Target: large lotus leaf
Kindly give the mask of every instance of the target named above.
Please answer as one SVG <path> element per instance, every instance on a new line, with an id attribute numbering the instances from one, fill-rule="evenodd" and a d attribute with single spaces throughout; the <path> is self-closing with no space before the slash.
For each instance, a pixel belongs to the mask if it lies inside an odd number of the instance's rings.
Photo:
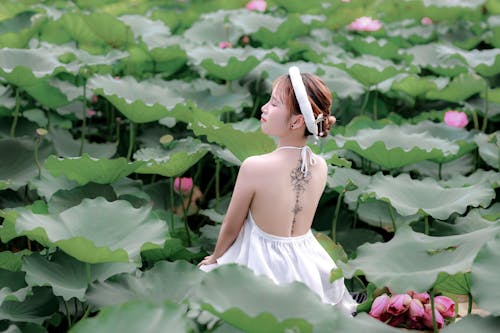
<path id="1" fill-rule="evenodd" d="M 45 161 L 44 168 L 50 172 L 53 176 L 57 177 L 64 175 L 67 179 L 76 181 L 81 185 L 91 182 L 102 184 L 109 184 L 136 171 L 136 170 L 145 163 L 140 161 L 129 162 L 123 157 L 112 159 L 98 159 L 88 156 L 88 154 L 84 154 L 80 157 L 68 158 L 59 158 L 52 155 Z"/>
<path id="2" fill-rule="evenodd" d="M 455 295 L 468 295 L 470 291 L 470 279 L 471 273 L 467 272 L 465 273 L 458 273 L 454 275 L 450 275 L 446 273 L 440 273 L 437 278 L 434 287 L 438 293 L 449 293 Z"/>
<path id="3" fill-rule="evenodd" d="M 130 28 L 117 18 L 109 14 L 95 12 L 88 15 L 82 15 L 84 21 L 94 34 L 106 42 L 111 48 L 120 49 L 126 47 L 134 43 L 134 38 L 132 33 L 130 32 Z"/>
<path id="4" fill-rule="evenodd" d="M 22 260 L 23 256 L 28 255 L 32 252 L 26 249 L 17 252 L 13 252 L 5 250 L 1 252 L 0 253 L 0 269 L 5 270 L 16 272 L 21 270 Z"/>
<path id="5" fill-rule="evenodd" d="M 497 317 L 500 313 L 500 306 L 498 302 L 500 295 L 500 291 L 496 286 L 498 283 L 498 270 L 500 266 L 500 233 L 497 232 L 496 236 L 485 244 L 481 249 L 477 255 L 472 266 L 471 285 L 471 292 L 479 308 L 486 310 Z"/>
<path id="6" fill-rule="evenodd" d="M 35 160 L 34 154 L 36 146 L 35 141 L 24 137 L 22 138 L 12 138 L 0 139 L 0 153 L 2 161 L 0 165 L 0 180 L 4 183 L 4 187 L 16 190 L 25 185 L 38 174 L 37 166 Z M 47 144 L 45 140 L 38 149 L 39 159 L 41 164 L 47 157 L 51 153 L 52 147 Z"/>
<path id="7" fill-rule="evenodd" d="M 362 272 L 366 276 L 367 280 L 374 283 L 379 287 L 387 286 L 391 288 L 397 293 L 405 293 L 408 289 L 422 292 L 431 288 L 435 282 L 440 272 L 445 272 L 451 275 L 469 271 L 478 252 L 485 243 L 494 237 L 495 233 L 499 230 L 498 225 L 461 235 L 434 237 L 415 232 L 407 225 L 403 225 L 398 230 L 393 238 L 387 243 L 364 244 L 357 249 L 357 257 L 346 264 L 338 262 L 339 267 L 343 270 L 345 277 L 349 278 Z"/>
<path id="8" fill-rule="evenodd" d="M 82 200 L 86 198 L 93 198 L 102 197 L 109 201 L 115 201 L 118 197 L 110 185 L 106 184 L 86 183 L 88 184 L 67 190 L 62 189 L 58 191 L 52 196 L 48 202 L 49 213 L 56 214 L 81 203 Z"/>
<path id="9" fill-rule="evenodd" d="M 489 3 L 492 7 L 496 4 L 497 6 L 496 15 L 491 15 L 488 19 L 487 21 L 492 33 L 489 37 L 488 35 L 488 40 L 494 47 L 499 48 L 500 46 L 500 16 L 500 12 L 498 9 L 498 3 L 497 5 L 495 1 L 490 1 Z M 493 14 L 493 9 L 492 12 Z"/>
<path id="10" fill-rule="evenodd" d="M 95 281 L 104 281 L 113 276 L 122 273 L 130 273 L 134 272 L 136 268 L 134 264 L 128 263 L 115 263 L 85 264 L 62 252 L 57 252 L 49 260 L 38 254 L 34 254 L 24 257 L 22 268 L 26 275 L 25 280 L 29 286 L 50 286 L 56 296 L 60 296 L 67 301 L 74 297 L 85 302 L 85 294 L 89 284 Z"/>
<path id="11" fill-rule="evenodd" d="M 452 324 L 448 325 L 441 330 L 442 333 L 468 333 L 472 332 L 491 333 L 497 333 L 500 326 L 500 317 L 490 316 L 485 317 L 476 315 L 468 315 Z"/>
<path id="12" fill-rule="evenodd" d="M 25 277 L 25 272 L 18 271 L 14 272 L 8 271 L 9 270 L 0 269 L 0 280 L 1 284 L 0 293 L 0 305 L 5 301 L 14 301 L 23 302 L 30 293 L 31 295 L 31 288 L 27 287 L 24 279 Z"/>
<path id="13" fill-rule="evenodd" d="M 453 176 L 449 179 L 441 181 L 439 181 L 439 184 L 447 188 L 460 187 L 464 187 L 469 186 L 480 183 L 486 183 L 490 185 L 494 189 L 500 187 L 500 173 L 492 170 L 486 171 L 482 169 L 478 169 L 475 172 L 465 176 L 458 174 Z"/>
<path id="14" fill-rule="evenodd" d="M 458 56 L 462 57 L 471 68 L 475 69 L 476 72 L 483 76 L 492 76 L 498 74 L 500 71 L 500 50 L 498 49 L 477 50 L 465 51 L 459 48 L 447 45 L 437 45 L 437 51 L 442 58 Z"/>
<path id="15" fill-rule="evenodd" d="M 357 52 L 361 54 L 369 54 L 377 56 L 383 59 L 399 59 L 399 54 L 398 56 L 399 47 L 395 44 L 389 40 L 385 39 L 377 39 L 372 36 L 363 37 L 358 35 L 347 35 L 346 37 L 348 45 Z"/>
<path id="16" fill-rule="evenodd" d="M 420 67 L 428 69 L 440 75 L 452 77 L 462 73 L 466 73 L 468 69 L 467 63 L 465 62 L 463 58 L 457 56 L 441 55 L 439 52 L 439 44 L 431 43 L 432 44 L 419 45 L 406 49 L 402 52 L 408 55 L 412 64 Z"/>
<path id="17" fill-rule="evenodd" d="M 375 56 L 367 55 L 363 55 L 356 58 L 350 58 L 342 59 L 338 62 L 334 62 L 335 65 L 346 71 L 353 77 L 367 87 L 373 86 L 383 81 L 400 73 L 414 73 L 417 71 L 415 67 L 406 67 L 397 64 L 389 60 L 385 60 Z"/>
<path id="18" fill-rule="evenodd" d="M 469 186 L 445 187 L 441 185 L 435 180 L 431 178 L 425 178 L 422 180 L 417 180 L 411 179 L 409 175 L 404 173 L 396 177 L 382 175 L 381 173 L 377 173 L 372 179 L 370 183 L 365 190 L 365 195 L 374 197 L 379 200 L 387 201 L 394 207 L 399 214 L 406 216 L 421 213 L 432 216 L 438 219 L 446 219 L 453 213 L 463 214 L 468 206 L 476 207 L 480 205 L 485 208 L 495 196 L 495 192 L 489 183 L 482 183 L 474 184 Z"/>
<path id="19" fill-rule="evenodd" d="M 289 62 L 285 64 L 281 64 L 271 59 L 264 59 L 250 72 L 248 76 L 262 83 L 264 88 L 270 91 L 272 87 L 273 82 L 280 76 L 288 73 L 288 68 L 293 65 L 297 66 L 304 72 L 316 73 L 318 69 L 318 65 L 312 63 L 302 62 Z"/>
<path id="20" fill-rule="evenodd" d="M 51 198 L 53 194 L 60 190 L 69 190 L 78 186 L 79 186 L 76 181 L 70 180 L 63 176 L 55 177 L 49 172 L 45 169 L 42 168 L 41 177 L 32 179 L 29 183 L 31 189 L 35 189 L 37 193 L 40 197 L 44 197 L 47 201 Z"/>
<path id="21" fill-rule="evenodd" d="M 274 46 L 281 47 L 286 46 L 289 41 L 300 36 L 306 35 L 309 31 L 310 27 L 309 19 L 313 20 L 319 17 L 311 17 L 289 14 L 279 26 L 274 30 L 268 26 L 261 27 L 257 32 L 251 34 L 252 38 L 262 43 L 266 47 L 270 47 Z M 244 22 L 243 18 L 237 21 Z M 278 19 L 275 16 L 274 19 Z"/>
<path id="22" fill-rule="evenodd" d="M 157 48 L 162 48 L 169 44 L 171 33 L 169 27 L 159 20 L 153 21 L 142 15 L 124 15 L 117 18 L 123 22 L 128 26 L 129 26 L 133 33 L 135 38 L 143 41 L 147 46 L 149 50 Z"/>
<path id="23" fill-rule="evenodd" d="M 472 154 L 466 154 L 466 155 L 446 163 L 441 163 L 441 172 L 440 171 L 440 164 L 432 161 L 422 161 L 415 164 L 409 165 L 403 167 L 402 171 L 407 172 L 414 171 L 423 176 L 433 177 L 431 178 L 439 179 L 439 174 L 441 174 L 441 179 L 448 179 L 456 175 L 463 175 L 468 174 L 473 171 L 474 167 L 474 160 Z"/>
<path id="24" fill-rule="evenodd" d="M 235 129 L 229 124 L 224 123 L 216 119 L 215 116 L 207 112 L 194 108 L 191 114 L 192 118 L 189 123 L 189 128 L 198 136 L 205 135 L 208 141 L 217 143 L 229 149 L 236 157 L 242 161 L 246 158 L 250 156 L 266 153 L 276 148 L 273 139 L 259 131 L 257 132 L 243 132 Z"/>
<path id="25" fill-rule="evenodd" d="M 50 288 L 42 287 L 34 287 L 32 295 L 27 296 L 25 300 L 21 302 L 12 300 L 3 302 L 0 307 L 0 318 L 16 322 L 27 322 L 41 324 L 46 320 L 50 318 L 54 313 L 58 311 L 59 305 L 59 301 L 51 292 Z"/>
<path id="26" fill-rule="evenodd" d="M 421 132 L 407 133 L 413 125 L 402 126 L 388 125 L 381 129 L 373 129 L 369 128 L 360 130 L 355 135 L 351 136 L 335 135 L 334 138 L 337 147 L 351 150 L 364 157 L 388 169 L 396 168 L 411 164 L 428 159 L 438 159 L 444 156 L 457 154 L 459 151 L 459 145 L 448 140 L 432 136 L 425 132 Z"/>
<path id="27" fill-rule="evenodd" d="M 474 141 L 475 141 L 479 149 L 479 154 L 484 161 L 489 165 L 494 168 L 499 169 L 500 161 L 500 130 L 488 135 L 483 133 L 479 133 L 474 137 Z"/>
<path id="28" fill-rule="evenodd" d="M 242 78 L 254 68 L 265 58 L 270 57 L 282 57 L 284 52 L 278 49 L 271 49 L 267 50 L 249 47 L 239 48 L 227 48 L 223 49 L 212 45 L 204 45 L 202 46 L 195 46 L 187 48 L 188 57 L 193 64 L 202 66 L 209 74 L 224 80 L 231 81 Z"/>
<path id="29" fill-rule="evenodd" d="M 435 235 L 444 236 L 463 234 L 469 233 L 480 229 L 487 228 L 492 226 L 492 221 L 485 218 L 482 214 L 483 209 L 475 208 L 470 210 L 466 216 L 460 216 L 456 218 L 453 223 L 446 222 L 437 220 L 433 222 L 432 230 Z"/>
<path id="30" fill-rule="evenodd" d="M 420 44 L 425 44 L 429 42 L 436 37 L 436 33 L 435 28 L 431 25 L 423 25 L 419 23 L 416 23 L 416 20 L 399 20 L 395 22 L 389 22 L 384 24 L 388 39 L 396 44 L 401 45 L 407 45 L 408 42 L 413 45 Z"/>
<path id="31" fill-rule="evenodd" d="M 81 139 L 74 139 L 69 132 L 59 128 L 52 128 L 49 132 L 50 137 L 52 140 L 53 144 L 58 156 L 65 157 L 72 157 L 79 156 L 80 154 Z M 83 148 L 82 152 L 87 154 L 92 157 L 97 158 L 110 158 L 115 155 L 117 147 L 116 143 L 92 143 L 87 140 L 84 140 Z"/>
<path id="32" fill-rule="evenodd" d="M 153 216 L 150 207 L 134 208 L 129 202 L 121 200 L 109 202 L 102 198 L 84 199 L 81 204 L 66 210 L 58 214 L 36 214 L 26 209 L 19 209 L 15 227 L 16 233 L 38 241 L 43 244 L 52 244 L 59 247 L 65 252 L 81 261 L 89 263 L 122 262 L 138 262 L 140 258 L 140 250 L 161 247 L 165 241 L 167 233 L 167 227 L 165 222 Z"/>
<path id="33" fill-rule="evenodd" d="M 208 151 L 208 145 L 191 138 L 177 140 L 171 149 L 167 150 L 159 147 L 148 147 L 140 149 L 134 153 L 134 160 L 142 162 L 142 165 L 134 172 L 148 174 L 159 174 L 168 177 L 173 177 L 181 175 L 200 160 Z"/>
<path id="34" fill-rule="evenodd" d="M 365 93 L 365 89 L 363 87 L 358 81 L 354 79 L 346 72 L 335 67 L 319 65 L 318 68 L 325 72 L 321 76 L 322 79 L 328 86 L 333 93 L 340 98 L 345 99 L 349 98 L 353 99 L 357 99 Z"/>
<path id="35" fill-rule="evenodd" d="M 98 94 L 103 96 L 107 99 L 122 113 L 130 120 L 137 123 L 142 123 L 154 121 L 166 117 L 181 117 L 183 113 L 187 112 L 184 99 L 180 97 L 177 93 L 166 88 L 147 81 L 138 82 L 132 77 L 126 77 L 119 79 L 115 79 L 110 76 L 93 76 L 88 82 L 89 87 Z"/>
<path id="36" fill-rule="evenodd" d="M 359 195 L 364 191 L 371 181 L 373 177 L 362 174 L 359 170 L 351 168 L 343 168 L 335 167 L 331 169 L 334 170 L 333 175 L 329 175 L 327 179 L 327 186 L 332 189 L 339 193 L 343 192 L 345 188 L 346 189 L 350 189 L 345 193 L 344 201 L 350 205 L 356 205 Z"/>
<path id="37" fill-rule="evenodd" d="M 231 84 L 231 86 L 218 84 L 212 81 L 204 79 L 198 79 L 188 82 L 180 80 L 173 80 L 162 83 L 166 88 L 174 92 L 179 96 L 181 96 L 187 100 L 193 101 L 198 108 L 208 111 L 235 111 L 238 113 L 242 111 L 243 107 L 251 106 L 252 102 L 251 95 L 248 89 L 236 83 Z"/>
<path id="38" fill-rule="evenodd" d="M 198 44 L 202 44 L 211 43 L 212 45 L 216 45 L 220 42 L 224 41 L 236 44 L 238 40 L 244 33 L 242 27 L 236 26 L 231 22 L 229 22 L 230 16 L 235 11 L 220 10 L 210 13 L 204 14 L 185 31 L 182 35 L 189 41 Z M 268 15 L 262 15 L 268 17 Z"/>
<path id="39" fill-rule="evenodd" d="M 142 332 L 146 333 L 167 332 L 165 331 L 182 333 L 197 332 L 195 323 L 187 317 L 187 311 L 186 306 L 173 303 L 169 301 L 157 305 L 147 301 L 136 301 L 102 309 L 97 316 L 79 321 L 76 325 L 68 331 L 72 333 L 97 333 L 118 332 L 129 333 Z"/>
<path id="40" fill-rule="evenodd" d="M 401 76 L 397 77 L 390 82 L 390 89 L 403 92 L 413 97 L 424 97 L 428 92 L 444 88 L 449 81 L 446 77 L 421 77 L 417 75 L 413 75 L 401 74 Z"/>
<path id="41" fill-rule="evenodd" d="M 370 225 L 382 228 L 390 232 L 394 232 L 394 226 L 398 227 L 403 224 L 408 224 L 419 220 L 421 217 L 417 214 L 406 216 L 402 216 L 396 210 L 391 211 L 391 206 L 389 203 L 377 200 L 369 200 L 361 202 L 353 202 L 346 199 L 345 200 L 349 205 L 349 209 L 355 210 L 360 220 Z"/>
<path id="42" fill-rule="evenodd" d="M 440 90 L 433 90 L 426 93 L 426 98 L 433 100 L 443 100 L 453 102 L 459 102 L 465 100 L 475 94 L 484 91 L 486 86 L 485 80 L 481 77 L 475 74 L 464 73 L 466 74 L 461 74 L 454 78 L 452 80 L 444 89 Z"/>
<path id="43" fill-rule="evenodd" d="M 167 300 L 180 303 L 188 299 L 194 291 L 193 289 L 201 283 L 205 275 L 204 272 L 198 269 L 193 265 L 184 261 L 179 260 L 174 262 L 164 261 L 157 262 L 154 267 L 149 270 L 133 275 L 131 274 L 122 274 L 106 281 L 98 281 L 92 284 L 86 296 L 90 304 L 98 308 L 119 304 L 134 300 L 145 300 L 159 304 Z"/>

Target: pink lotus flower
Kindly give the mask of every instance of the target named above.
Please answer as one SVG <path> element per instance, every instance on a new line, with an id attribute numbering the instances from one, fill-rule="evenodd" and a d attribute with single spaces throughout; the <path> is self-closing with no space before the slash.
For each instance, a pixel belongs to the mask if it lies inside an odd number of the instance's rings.
<path id="1" fill-rule="evenodd" d="M 387 294 L 383 294 L 375 298 L 375 299 L 372 304 L 371 309 L 368 313 L 373 317 L 381 320 L 384 321 L 388 318 L 389 314 L 387 313 L 387 309 L 389 302 L 390 298 Z"/>
<path id="2" fill-rule="evenodd" d="M 414 292 L 410 295 L 415 299 L 417 299 L 422 302 L 421 303 L 425 304 L 429 302 L 430 300 L 430 295 L 427 293 L 429 292 L 417 293 Z"/>
<path id="3" fill-rule="evenodd" d="M 248 2 L 245 7 L 249 10 L 253 10 L 263 12 L 266 10 L 267 5 L 266 1 L 262 0 L 253 0 L 249 2 Z"/>
<path id="4" fill-rule="evenodd" d="M 453 317 L 455 316 L 455 302 L 451 299 L 445 296 L 436 296 L 434 299 L 435 304 L 435 308 L 439 311 L 442 316 L 446 318 Z"/>
<path id="5" fill-rule="evenodd" d="M 421 20 L 421 24 L 426 25 L 432 25 L 433 23 L 432 19 L 428 17 L 423 17 Z"/>
<path id="6" fill-rule="evenodd" d="M 464 128 L 468 123 L 468 118 L 465 112 L 451 110 L 446 112 L 444 118 L 444 122 L 449 126 L 461 128 Z"/>
<path id="7" fill-rule="evenodd" d="M 407 294 L 396 294 L 391 296 L 387 309 L 387 312 L 391 314 L 396 316 L 401 314 L 405 312 L 408 308 L 412 298 Z"/>
<path id="8" fill-rule="evenodd" d="M 191 190 L 193 187 L 193 180 L 192 178 L 184 177 L 180 178 L 178 177 L 176 178 L 175 178 L 173 186 L 174 186 L 174 190 L 178 193 L 189 194 Z"/>
<path id="9" fill-rule="evenodd" d="M 86 112 L 87 117 L 91 118 L 92 117 L 95 115 L 96 115 L 97 112 L 96 111 L 91 109 L 87 109 Z"/>
<path id="10" fill-rule="evenodd" d="M 232 48 L 233 47 L 232 43 L 224 41 L 223 41 L 219 43 L 219 47 L 222 49 L 228 48 Z"/>
<path id="11" fill-rule="evenodd" d="M 350 30 L 359 31 L 375 31 L 379 30 L 382 26 L 381 22 L 377 20 L 374 20 L 370 17 L 364 16 L 358 18 L 347 26 Z"/>
<path id="12" fill-rule="evenodd" d="M 423 320 L 424 325 L 428 328 L 432 329 L 433 327 L 432 314 L 431 304 L 426 304 L 425 306 L 425 310 Z M 440 329 L 444 326 L 444 318 L 440 313 L 435 307 L 434 312 L 437 325 L 437 328 Z"/>
<path id="13" fill-rule="evenodd" d="M 408 310 L 409 319 L 415 322 L 416 322 L 423 318 L 425 311 L 424 306 L 420 300 L 415 298 L 410 301 L 410 302 Z"/>

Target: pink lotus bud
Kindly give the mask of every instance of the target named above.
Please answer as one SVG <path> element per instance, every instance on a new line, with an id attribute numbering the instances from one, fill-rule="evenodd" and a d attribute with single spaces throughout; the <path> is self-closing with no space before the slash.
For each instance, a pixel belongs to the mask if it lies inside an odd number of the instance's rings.
<path id="1" fill-rule="evenodd" d="M 223 49 L 227 48 L 231 48 L 233 47 L 232 43 L 224 41 L 223 41 L 219 43 L 219 47 Z"/>
<path id="2" fill-rule="evenodd" d="M 174 189 L 177 193 L 181 193 L 188 194 L 191 190 L 193 186 L 193 182 L 192 178 L 184 177 L 181 178 L 177 177 L 174 181 Z"/>
<path id="3" fill-rule="evenodd" d="M 263 12 L 266 10 L 267 5 L 266 1 L 262 0 L 253 0 L 249 2 L 248 2 L 245 7 L 249 10 L 253 10 Z"/>
<path id="4" fill-rule="evenodd" d="M 404 313 L 397 316 L 393 316 L 389 321 L 387 324 L 394 327 L 405 327 L 408 320 L 406 313 Z"/>
<path id="5" fill-rule="evenodd" d="M 435 308 L 439 311 L 442 316 L 446 318 L 453 317 L 455 316 L 455 302 L 451 299 L 445 296 L 436 296 L 434 299 L 435 304 Z"/>
<path id="6" fill-rule="evenodd" d="M 95 115 L 96 115 L 97 112 L 91 109 L 87 109 L 86 112 L 87 117 L 89 117 L 89 118 Z"/>
<path id="7" fill-rule="evenodd" d="M 383 321 L 388 318 L 389 314 L 387 313 L 387 309 L 389 302 L 390 298 L 387 294 L 383 294 L 377 297 L 376 297 L 372 304 L 369 314 L 373 317 L 379 319 Z"/>
<path id="8" fill-rule="evenodd" d="M 405 312 L 408 308 L 412 298 L 407 294 L 396 294 L 391 296 L 388 307 L 387 308 L 387 312 L 391 314 L 396 316 L 401 314 Z"/>
<path id="9" fill-rule="evenodd" d="M 413 292 L 412 296 L 414 299 L 418 299 L 420 301 L 424 304 L 428 303 L 430 299 L 430 294 L 429 296 L 428 292 L 418 293 Z"/>
<path id="10" fill-rule="evenodd" d="M 421 20 L 421 24 L 426 25 L 432 25 L 433 23 L 432 19 L 428 17 L 423 17 Z"/>
<path id="11" fill-rule="evenodd" d="M 451 110 L 446 112 L 444 118 L 444 122 L 449 126 L 461 128 L 465 127 L 468 123 L 468 118 L 465 112 Z"/>
<path id="12" fill-rule="evenodd" d="M 433 328 L 432 313 L 431 305 L 430 304 L 426 304 L 425 306 L 425 310 L 423 320 L 424 325 L 428 328 L 431 329 Z M 437 325 L 437 328 L 440 329 L 443 327 L 444 323 L 444 319 L 440 312 L 435 308 L 434 312 Z"/>
<path id="13" fill-rule="evenodd" d="M 377 20 L 373 20 L 371 17 L 364 16 L 358 18 L 350 24 L 349 23 L 348 27 L 350 30 L 359 31 L 375 31 L 379 30 L 382 26 L 381 22 Z"/>
<path id="14" fill-rule="evenodd" d="M 421 318 L 423 318 L 425 312 L 424 307 L 424 306 L 420 300 L 413 298 L 410 302 L 409 306 L 408 311 L 409 318 L 413 321 L 417 321 Z"/>

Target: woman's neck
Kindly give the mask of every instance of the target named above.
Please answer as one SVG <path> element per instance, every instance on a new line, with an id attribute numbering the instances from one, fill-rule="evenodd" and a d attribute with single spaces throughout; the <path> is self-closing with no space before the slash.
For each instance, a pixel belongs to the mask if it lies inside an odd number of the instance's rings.
<path id="1" fill-rule="evenodd" d="M 283 137 L 278 140 L 278 147 L 286 146 L 299 147 L 305 146 L 307 142 L 307 140 L 304 136 L 304 138 L 283 138 Z"/>

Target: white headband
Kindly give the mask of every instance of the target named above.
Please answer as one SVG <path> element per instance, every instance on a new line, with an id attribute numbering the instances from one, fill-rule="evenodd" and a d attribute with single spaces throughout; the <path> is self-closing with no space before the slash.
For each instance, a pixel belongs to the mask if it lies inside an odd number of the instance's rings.
<path id="1" fill-rule="evenodd" d="M 310 103 L 308 97 L 305 86 L 303 82 L 299 68 L 295 66 L 289 67 L 289 73 L 291 81 L 300 110 L 304 118 L 306 125 L 307 129 L 316 137 L 318 136 L 318 132 L 317 123 Z M 322 122 L 322 113 L 319 118 L 321 117 Z"/>

